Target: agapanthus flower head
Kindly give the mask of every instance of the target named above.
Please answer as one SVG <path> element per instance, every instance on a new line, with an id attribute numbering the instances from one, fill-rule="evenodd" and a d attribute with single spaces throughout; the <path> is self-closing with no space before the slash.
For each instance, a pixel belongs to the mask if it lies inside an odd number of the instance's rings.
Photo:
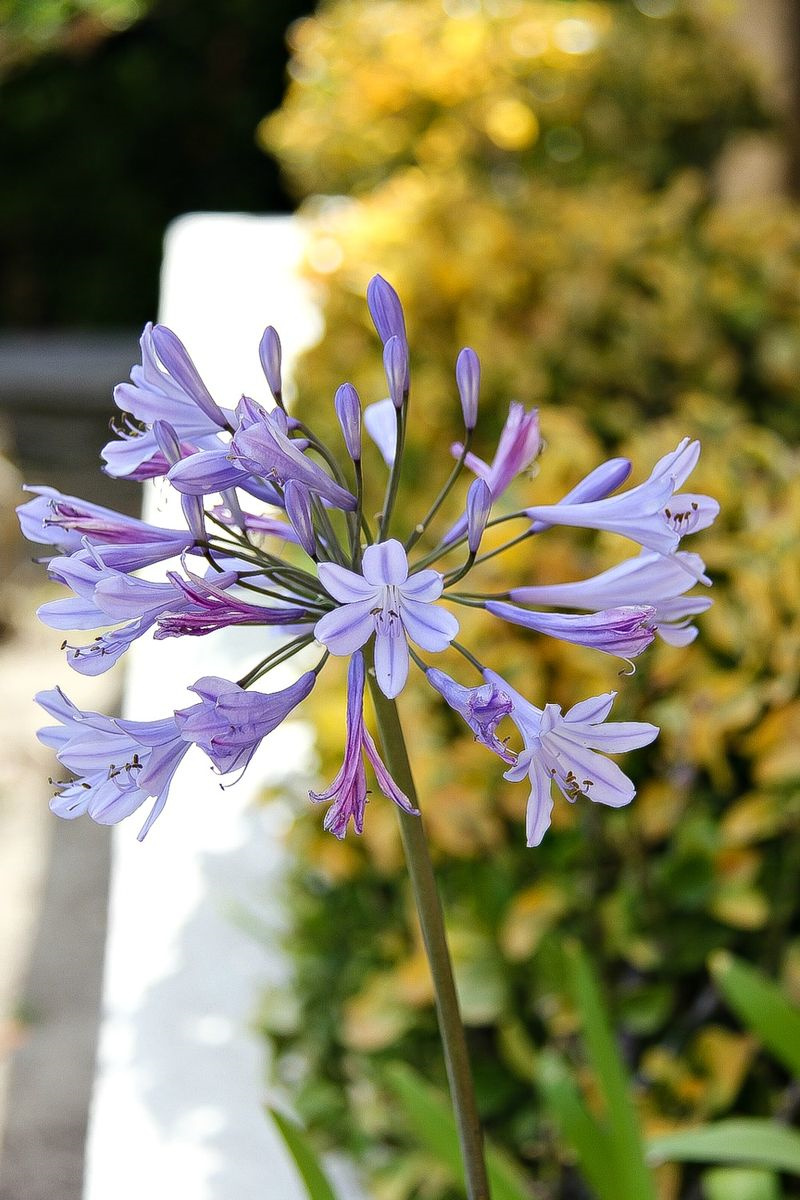
<path id="1" fill-rule="evenodd" d="M 495 453 L 485 462 L 470 449 L 477 422 L 480 363 L 474 349 L 461 349 L 455 372 L 466 432 L 449 470 L 433 453 L 424 480 L 436 478 L 437 490 L 420 505 L 418 487 L 403 490 L 405 433 L 414 413 L 409 392 L 410 358 L 402 304 L 392 286 L 378 275 L 369 284 L 366 301 L 381 342 L 389 395 L 366 404 L 362 423 L 381 454 L 362 459 L 361 400 L 350 382 L 339 386 L 333 399 L 346 453 L 326 443 L 284 409 L 280 338 L 269 325 L 257 349 L 275 404 L 270 409 L 243 394 L 233 410 L 213 399 L 182 340 L 166 327 L 147 325 L 142 336 L 142 361 L 114 394 L 123 415 L 116 439 L 103 451 L 109 473 L 143 479 L 162 475 L 180 496 L 186 529 L 161 528 L 43 487 L 19 511 L 23 531 L 34 541 L 57 547 L 48 571 L 67 593 L 39 610 L 44 623 L 59 630 L 91 631 L 87 645 L 65 646 L 70 667 L 90 675 L 109 668 L 138 637 L 203 637 L 236 624 L 253 638 L 253 666 L 237 682 L 205 675 L 191 687 L 197 701 L 149 723 L 115 720 L 78 709 L 57 689 L 38 700 L 59 723 L 40 734 L 76 779 L 59 784 L 53 807 L 60 815 L 114 823 L 153 801 L 143 834 L 163 809 L 173 776 L 191 744 L 224 774 L 246 768 L 257 746 L 307 697 L 330 655 L 349 658 L 344 760 L 331 786 L 311 799 L 329 805 L 323 824 L 337 837 L 363 828 L 369 762 L 383 794 L 409 815 L 417 810 L 387 769 L 366 726 L 363 701 L 368 668 L 377 712 L 404 691 L 412 665 L 468 726 L 477 741 L 505 763 L 507 779 L 530 778 L 527 842 L 537 845 L 549 823 L 553 784 L 569 802 L 583 796 L 612 807 L 628 803 L 635 791 L 629 779 L 607 756 L 648 744 L 658 731 L 648 723 L 607 721 L 615 693 L 583 700 L 564 713 L 556 703 L 533 704 L 460 644 L 457 609 L 466 606 L 518 626 L 521 638 L 545 635 L 630 660 L 644 652 L 656 635 L 679 647 L 697 634 L 691 622 L 710 602 L 691 588 L 710 583 L 699 555 L 678 548 L 682 538 L 709 525 L 718 509 L 711 497 L 682 491 L 700 450 L 688 437 L 658 462 L 644 482 L 622 491 L 632 464 L 612 457 L 578 480 L 558 504 L 538 505 L 529 495 L 512 511 L 502 503 L 512 484 L 520 495 L 532 485 L 522 478 L 542 449 L 538 411 L 512 400 Z M 535 552 L 558 524 L 616 532 L 642 548 L 638 555 L 587 579 L 546 584 L 535 581 Z M 526 585 L 486 593 L 486 575 L 476 591 L 462 591 L 463 579 L 523 541 L 532 550 Z M 316 653 L 316 664 L 277 692 L 261 682 L 299 652 Z M 473 678 L 462 683 L 425 657 L 459 653 Z M 444 517 L 466 469 L 474 474 L 455 522 Z M 487 526 L 492 527 L 492 549 L 480 553 Z M 159 579 L 149 569 L 168 560 Z"/>

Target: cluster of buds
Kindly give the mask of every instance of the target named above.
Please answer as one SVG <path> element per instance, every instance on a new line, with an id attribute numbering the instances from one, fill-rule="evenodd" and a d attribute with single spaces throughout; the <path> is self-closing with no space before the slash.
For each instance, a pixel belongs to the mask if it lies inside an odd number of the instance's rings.
<path id="1" fill-rule="evenodd" d="M 616 693 L 584 699 L 564 714 L 556 704 L 534 705 L 459 643 L 458 606 L 481 607 L 490 617 L 631 661 L 658 636 L 682 646 L 696 635 L 691 620 L 711 603 L 690 589 L 709 582 L 701 558 L 680 548 L 683 537 L 712 523 L 719 507 L 710 497 L 681 491 L 698 458 L 699 444 L 686 439 L 655 465 L 645 483 L 621 491 L 632 468 L 628 459 L 612 458 L 585 476 L 560 502 L 504 512 L 497 509 L 512 480 L 531 466 L 541 450 L 538 412 L 512 402 L 491 464 L 471 452 L 479 405 L 480 363 L 472 348 L 460 350 L 454 371 L 465 431 L 439 493 L 404 533 L 394 529 L 409 409 L 410 359 L 402 306 L 392 286 L 376 275 L 366 293 L 370 313 L 381 341 L 388 396 L 363 408 L 354 385 L 344 382 L 333 398 L 344 450 L 334 451 L 284 408 L 279 334 L 269 326 L 260 341 L 260 360 L 274 404 L 268 408 L 243 395 L 235 408 L 222 407 L 210 394 L 182 342 L 166 326 L 146 326 L 141 341 L 142 361 L 114 394 L 123 416 L 103 454 L 108 475 L 143 481 L 162 478 L 180 494 L 185 526 L 164 529 L 41 486 L 18 512 L 27 538 L 56 547 L 48 573 L 72 593 L 39 609 L 42 621 L 58 630 L 107 630 L 85 645 L 65 645 L 69 666 L 87 675 L 107 671 L 140 635 L 196 637 L 233 625 L 254 626 L 255 663 L 238 682 L 205 676 L 188 687 L 198 701 L 150 723 L 116 719 L 80 710 L 58 689 L 38 695 L 39 704 L 58 722 L 39 733 L 75 779 L 60 785 L 51 806 L 58 815 L 114 824 L 153 800 L 139 837 L 143 837 L 165 804 L 172 779 L 187 749 L 197 745 L 221 774 L 245 768 L 260 742 L 310 693 L 330 654 L 349 658 L 343 766 L 329 788 L 310 797 L 328 805 L 324 826 L 337 836 L 362 828 L 368 792 L 366 760 L 383 794 L 410 813 L 416 810 L 389 773 L 365 724 L 363 705 L 367 670 L 388 700 L 401 694 L 413 665 L 504 765 L 506 779 L 531 781 L 526 841 L 537 846 L 549 825 L 554 787 L 570 802 L 581 796 L 616 808 L 632 800 L 634 785 L 608 756 L 652 742 L 658 731 L 652 724 L 607 721 Z M 638 545 L 639 554 L 591 579 L 489 593 L 464 590 L 463 580 L 482 563 L 559 525 L 611 531 Z M 320 650 L 316 664 L 283 690 L 268 692 L 257 686 L 277 666 L 314 645 Z M 383 498 L 377 517 L 370 516 L 362 467 L 363 429 L 380 451 Z M 459 519 L 436 532 L 441 507 L 466 471 L 473 474 Z M 425 658 L 453 647 L 474 679 L 471 686 L 448 676 Z M 161 581 L 137 573 L 158 563 L 172 563 Z M 481 554 L 488 526 L 508 539 Z M 521 746 L 497 733 L 506 718 L 517 729 Z"/>

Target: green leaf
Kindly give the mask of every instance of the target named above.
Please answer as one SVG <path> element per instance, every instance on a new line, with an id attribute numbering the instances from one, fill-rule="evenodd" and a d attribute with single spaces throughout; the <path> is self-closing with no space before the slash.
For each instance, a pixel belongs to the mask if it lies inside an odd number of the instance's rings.
<path id="1" fill-rule="evenodd" d="M 458 1181 L 464 1178 L 456 1124 L 449 1102 L 438 1092 L 425 1083 L 411 1068 L 401 1063 L 391 1063 L 382 1068 L 382 1077 L 401 1105 L 407 1121 L 414 1134 L 438 1160 L 447 1166 Z M 491 1190 L 492 1200 L 531 1200 L 531 1189 L 523 1174 L 506 1154 L 487 1142 L 485 1146 L 485 1156 Z"/>
<path id="2" fill-rule="evenodd" d="M 578 944 L 572 941 L 566 951 L 574 1000 L 581 1016 L 583 1035 L 589 1057 L 605 1102 L 609 1141 L 617 1171 L 617 1195 L 620 1200 L 655 1200 L 654 1183 L 645 1160 L 643 1142 L 638 1117 L 633 1104 L 630 1085 L 614 1039 L 605 1005 L 596 978 L 587 958 Z"/>
<path id="3" fill-rule="evenodd" d="M 309 1200 L 336 1200 L 335 1194 L 327 1180 L 303 1131 L 293 1122 L 273 1108 L 270 1113 L 292 1158 L 308 1193 Z"/>
<path id="4" fill-rule="evenodd" d="M 736 1014 L 760 1039 L 763 1043 L 793 1075 L 800 1077 L 800 1010 L 789 1001 L 779 987 L 756 969 L 724 951 L 720 951 L 711 957 L 710 966 L 711 972 L 727 1003 Z"/>
<path id="5" fill-rule="evenodd" d="M 705 1172 L 702 1178 L 703 1194 L 704 1200 L 781 1200 L 782 1194 L 778 1177 L 774 1173 L 758 1169 L 735 1167 L 737 1168 L 716 1168 Z"/>
<path id="6" fill-rule="evenodd" d="M 765 1119 L 733 1119 L 650 1138 L 647 1146 L 648 1160 L 652 1163 L 671 1161 L 698 1162 L 726 1162 L 756 1165 L 800 1175 L 800 1133 Z"/>
<path id="7" fill-rule="evenodd" d="M 555 1120 L 564 1139 L 578 1158 L 580 1170 L 600 1200 L 619 1200 L 619 1183 L 614 1155 L 608 1134 L 600 1126 L 586 1107 L 566 1063 L 554 1051 L 543 1051 L 539 1057 L 535 1074 L 536 1082 L 546 1107 Z"/>

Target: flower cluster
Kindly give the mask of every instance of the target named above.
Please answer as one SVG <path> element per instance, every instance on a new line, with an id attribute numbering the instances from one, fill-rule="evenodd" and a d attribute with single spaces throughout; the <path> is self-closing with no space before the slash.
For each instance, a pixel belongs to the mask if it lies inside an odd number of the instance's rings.
<path id="1" fill-rule="evenodd" d="M 538 709 L 458 642 L 459 623 L 450 606 L 480 607 L 495 618 L 630 661 L 658 635 L 675 645 L 686 645 L 697 633 L 690 622 L 711 600 L 689 593 L 696 583 L 709 585 L 701 558 L 679 548 L 683 537 L 710 524 L 719 510 L 715 500 L 682 490 L 698 459 L 699 445 L 686 439 L 655 465 L 647 481 L 622 491 L 631 462 L 612 458 L 579 481 L 560 502 L 492 515 L 514 478 L 530 467 L 541 451 L 538 412 L 512 402 L 491 464 L 470 450 L 478 414 L 480 363 L 472 348 L 461 350 L 454 371 L 466 436 L 451 448 L 454 462 L 438 494 L 401 539 L 393 531 L 409 411 L 410 365 L 403 308 L 391 285 L 376 275 L 366 293 L 370 313 L 381 340 L 388 396 L 365 407 L 349 382 L 333 398 L 346 453 L 336 454 L 283 406 L 280 338 L 271 326 L 260 341 L 260 361 L 275 405 L 268 409 L 245 395 L 231 408 L 213 399 L 179 338 L 164 326 L 146 326 L 141 340 L 142 362 L 114 392 L 121 417 L 103 454 L 108 474 L 142 481 L 162 477 L 180 494 L 185 528 L 164 529 L 41 486 L 19 511 L 23 531 L 32 541 L 55 546 L 48 573 L 72 593 L 39 609 L 41 620 L 58 630 L 105 630 L 87 644 L 66 646 L 69 666 L 85 674 L 103 673 L 148 629 L 155 637 L 202 636 L 233 624 L 281 628 L 259 636 L 261 657 L 238 682 L 204 676 L 190 687 L 198 702 L 152 723 L 113 719 L 77 709 L 59 689 L 40 694 L 38 703 L 60 723 L 39 733 L 76 779 L 60 784 L 51 807 L 60 815 L 114 824 L 153 799 L 140 838 L 163 809 L 172 779 L 190 745 L 198 746 L 222 774 L 244 768 L 260 743 L 310 693 L 330 654 L 349 658 L 344 761 L 330 788 L 310 798 L 329 805 L 324 826 L 338 837 L 362 828 L 368 794 L 366 757 L 384 794 L 409 813 L 416 811 L 387 770 L 365 725 L 363 705 L 366 678 L 391 701 L 402 691 L 413 663 L 505 767 L 508 780 L 531 779 L 526 841 L 537 846 L 549 825 L 554 783 L 568 802 L 583 797 L 611 806 L 626 805 L 635 794 L 631 782 L 607 756 L 648 744 L 659 732 L 652 724 L 607 721 L 616 693 L 588 698 L 564 713 L 553 703 Z M 639 545 L 639 555 L 590 579 L 490 594 L 462 590 L 461 580 L 481 563 L 560 524 L 614 532 Z M 315 666 L 281 691 L 265 692 L 255 687 L 273 668 L 315 644 L 322 652 Z M 362 424 L 385 462 L 381 509 L 371 521 L 362 466 Z M 434 535 L 439 511 L 465 470 L 473 473 L 460 519 Z M 452 647 L 481 681 L 467 687 L 423 659 Z M 480 553 L 487 527 L 512 530 L 506 541 Z M 523 743 L 517 750 L 497 730 L 507 718 Z M 170 563 L 161 582 L 138 574 L 158 563 Z"/>

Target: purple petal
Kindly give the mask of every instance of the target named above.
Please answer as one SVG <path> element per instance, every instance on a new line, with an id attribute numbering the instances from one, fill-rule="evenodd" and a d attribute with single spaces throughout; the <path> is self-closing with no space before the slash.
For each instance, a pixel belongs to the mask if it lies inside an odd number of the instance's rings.
<path id="1" fill-rule="evenodd" d="M 370 436 L 382 455 L 387 466 L 391 468 L 395 460 L 397 445 L 397 421 L 396 410 L 391 399 L 389 398 L 368 405 L 364 411 L 364 424 Z"/>
<path id="2" fill-rule="evenodd" d="M 369 282 L 367 290 L 367 304 L 377 332 L 384 344 L 394 335 L 406 340 L 406 329 L 402 306 L 396 291 L 381 275 L 375 275 Z"/>
<path id="3" fill-rule="evenodd" d="M 488 611 L 511 622 L 575 644 L 583 645 L 625 658 L 637 657 L 653 641 L 655 609 L 650 606 L 625 606 L 584 615 L 571 615 L 535 612 L 518 608 L 504 602 L 489 601 L 485 604 Z"/>
<path id="4" fill-rule="evenodd" d="M 315 638 L 333 654 L 339 656 L 349 656 L 365 644 L 373 632 L 375 621 L 372 611 L 375 602 L 369 599 L 346 604 L 327 613 L 317 622 L 314 628 Z"/>
<path id="5" fill-rule="evenodd" d="M 401 592 L 401 614 L 403 625 L 409 638 L 424 649 L 433 652 L 445 651 L 459 631 L 459 623 L 453 615 L 443 608 L 432 604 L 408 599 Z"/>
<path id="6" fill-rule="evenodd" d="M 426 602 L 434 601 L 441 596 L 444 586 L 443 576 L 438 572 L 432 569 L 424 569 L 410 575 L 400 587 L 401 596 L 405 599 Z"/>
<path id="7" fill-rule="evenodd" d="M 599 723 L 605 720 L 610 712 L 618 693 L 613 691 L 599 696 L 589 698 L 574 705 L 564 716 L 564 720 L 568 722 L 579 722 L 592 724 Z"/>
<path id="8" fill-rule="evenodd" d="M 227 428 L 226 416 L 210 395 L 184 345 L 173 331 L 163 325 L 155 325 L 152 331 L 152 340 L 159 358 L 166 368 L 172 378 L 212 423 L 222 428 Z M 166 412 L 159 415 L 168 417 L 170 413 Z"/>
<path id="9" fill-rule="evenodd" d="M 271 325 L 264 330 L 259 347 L 259 354 L 262 368 L 272 395 L 277 399 L 281 396 L 282 387 L 281 372 L 281 360 L 282 356 L 280 339 L 276 331 Z"/>
<path id="10" fill-rule="evenodd" d="M 376 632 L 374 657 L 376 677 L 379 686 L 386 697 L 393 700 L 402 690 L 407 680 L 409 666 L 409 658 L 408 647 L 405 635 L 392 624 L 391 631 L 379 625 Z"/>
<path id="11" fill-rule="evenodd" d="M 368 546 L 363 555 L 363 574 L 368 583 L 375 585 L 399 585 L 404 583 L 408 577 L 408 559 L 403 545 L 396 539 L 390 539 L 384 542 Z"/>
<path id="12" fill-rule="evenodd" d="M 473 430 L 477 422 L 478 401 L 480 382 L 480 364 L 477 354 L 470 347 L 464 347 L 457 356 L 455 372 L 466 430 Z"/>
<path id="13" fill-rule="evenodd" d="M 332 597 L 341 603 L 346 604 L 366 600 L 377 601 L 380 594 L 380 588 L 368 582 L 362 575 L 333 563 L 321 562 L 318 566 L 318 577 L 323 586 Z"/>
<path id="14" fill-rule="evenodd" d="M 535 759 L 531 762 L 530 778 L 532 786 L 526 809 L 526 844 L 530 847 L 538 847 L 551 823 L 551 815 L 553 806 L 551 778 L 540 761 Z"/>

